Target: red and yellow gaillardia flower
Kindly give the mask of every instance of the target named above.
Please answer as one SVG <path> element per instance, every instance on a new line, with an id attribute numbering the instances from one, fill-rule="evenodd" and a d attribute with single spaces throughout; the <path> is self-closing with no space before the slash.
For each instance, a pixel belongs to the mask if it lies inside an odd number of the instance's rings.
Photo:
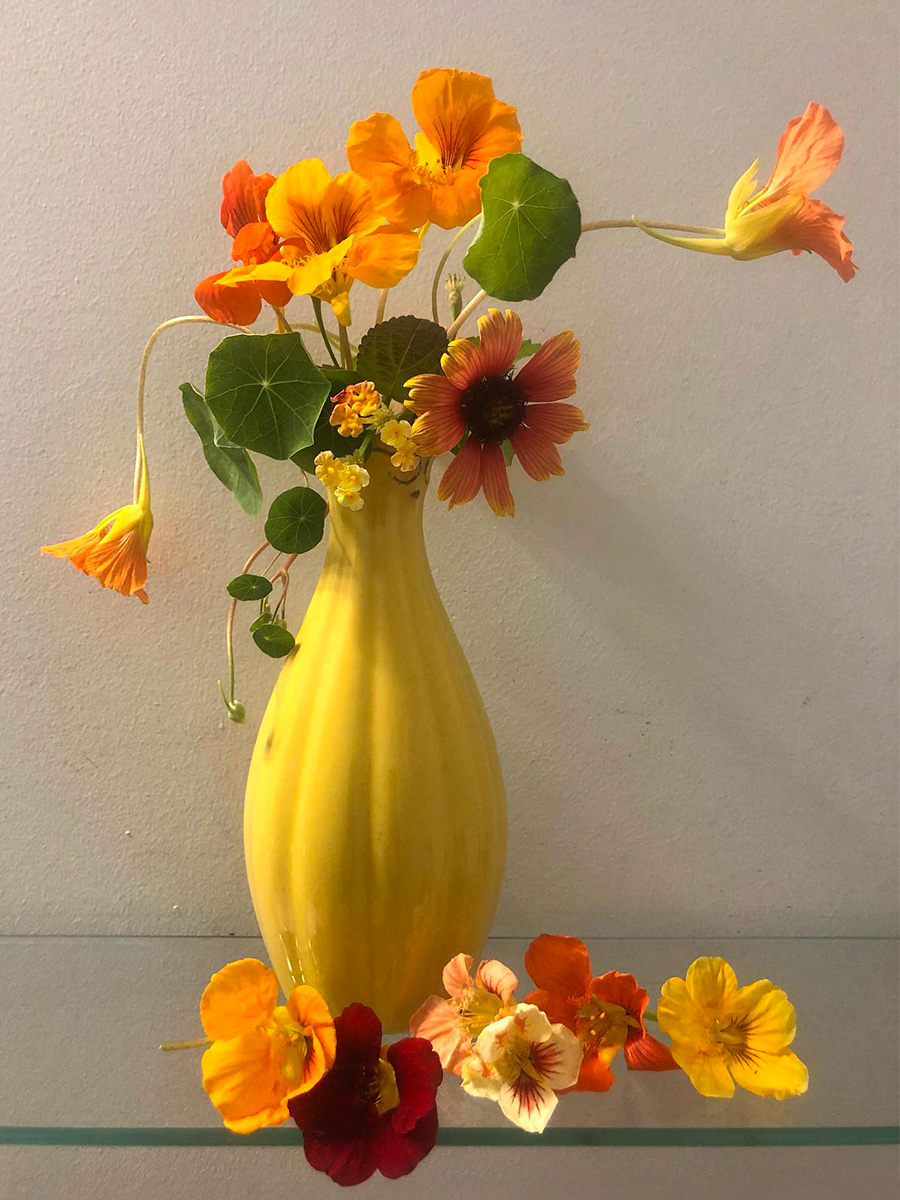
<path id="1" fill-rule="evenodd" d="M 670 978 L 663 986 L 657 1012 L 660 1026 L 672 1041 L 672 1054 L 700 1094 L 712 1097 L 731 1097 L 737 1084 L 756 1095 L 781 1099 L 806 1092 L 808 1084 L 808 1069 L 789 1047 L 796 1032 L 796 1013 L 784 991 L 765 978 L 740 988 L 733 968 L 722 957 L 697 958 L 683 978 Z"/>
<path id="2" fill-rule="evenodd" d="M 479 341 L 453 340 L 441 361 L 442 374 L 422 374 L 407 381 L 411 407 L 417 416 L 412 433 L 422 455 L 433 456 L 452 449 L 466 438 L 441 480 L 437 498 L 450 501 L 450 507 L 471 501 L 481 489 L 495 514 L 514 516 L 515 508 L 502 447 L 509 440 L 517 459 L 530 477 L 541 482 L 564 472 L 557 447 L 588 426 L 579 407 L 559 402 L 576 393 L 575 373 L 580 361 L 580 345 L 569 330 L 549 338 L 514 377 L 511 373 L 523 341 L 521 320 L 513 312 L 492 309 L 478 321 Z"/>
<path id="3" fill-rule="evenodd" d="M 447 230 L 464 224 L 477 215 L 481 207 L 479 183 L 493 158 L 520 150 L 522 137 L 515 108 L 495 99 L 491 79 L 483 75 L 451 69 L 432 69 L 421 72 L 412 91 L 412 109 L 420 128 L 411 147 L 396 117 L 378 112 L 351 125 L 347 146 L 348 163 L 355 172 L 371 181 L 376 203 L 390 220 L 411 228 L 431 222 Z"/>
<path id="4" fill-rule="evenodd" d="M 315 989 L 306 985 L 294 988 L 285 1006 L 278 1006 L 278 983 L 274 972 L 257 959 L 246 959 L 231 963 L 213 975 L 201 998 L 200 1011 L 204 1030 L 213 1043 L 202 1057 L 203 1086 L 229 1129 L 245 1135 L 266 1126 L 282 1124 L 288 1117 L 288 1101 L 315 1086 L 334 1061 L 336 1040 L 334 1023 L 323 999 Z"/>
<path id="5" fill-rule="evenodd" d="M 804 113 L 789 122 L 779 142 L 776 164 L 765 186 L 757 188 L 758 158 L 734 185 L 729 198 L 722 237 L 676 237 L 663 234 L 638 223 L 645 233 L 670 244 L 706 253 L 726 255 L 738 260 L 751 260 L 790 249 L 795 256 L 805 251 L 816 253 L 832 266 L 845 282 L 853 278 L 857 268 L 852 259 L 852 243 L 843 231 L 844 217 L 809 195 L 831 175 L 842 157 L 844 133 L 826 108 L 811 101 Z"/>
<path id="6" fill-rule="evenodd" d="M 332 178 L 320 159 L 310 158 L 294 164 L 275 181 L 266 195 L 266 218 L 281 241 L 271 260 L 235 268 L 218 281 L 220 287 L 241 287 L 248 280 L 286 284 L 291 294 L 311 295 L 330 303 L 340 324 L 350 324 L 349 292 L 354 280 L 379 289 L 394 287 L 416 264 L 421 239 L 408 228 L 385 223 L 385 216 L 376 210 L 369 184 L 350 170 Z"/>
<path id="7" fill-rule="evenodd" d="M 657 1071 L 677 1069 L 677 1064 L 666 1046 L 646 1032 L 643 1018 L 648 1002 L 648 993 L 638 986 L 634 976 L 613 971 L 593 978 L 587 947 L 578 938 L 542 934 L 531 943 L 525 957 L 526 967 L 537 988 L 526 997 L 526 1002 L 537 1005 L 551 1020 L 562 1024 L 575 1033 L 582 1047 L 583 1056 L 575 1091 L 607 1091 L 615 1081 L 609 1066 L 618 1050 L 622 1049 L 627 1067 L 632 1070 Z"/>
<path id="8" fill-rule="evenodd" d="M 41 547 L 41 553 L 61 558 L 68 558 L 75 567 L 98 580 L 103 587 L 112 589 L 126 596 L 135 596 L 145 605 L 149 601 L 144 589 L 147 579 L 147 550 L 153 526 L 153 518 L 150 506 L 150 483 L 142 437 L 138 447 L 138 471 L 135 501 L 112 512 L 86 533 L 74 539 Z"/>
<path id="9" fill-rule="evenodd" d="M 277 238 L 265 215 L 265 199 L 276 178 L 268 173 L 255 175 L 246 160 L 239 160 L 223 178 L 223 198 L 220 210 L 220 221 L 226 232 L 233 239 L 232 262 L 252 265 L 268 261 L 277 251 Z M 195 286 L 194 297 L 207 315 L 218 321 L 239 325 L 251 325 L 259 315 L 263 299 L 276 308 L 283 308 L 292 297 L 284 282 L 246 279 L 240 287 L 220 287 L 220 281 L 227 272 L 213 273 Z"/>

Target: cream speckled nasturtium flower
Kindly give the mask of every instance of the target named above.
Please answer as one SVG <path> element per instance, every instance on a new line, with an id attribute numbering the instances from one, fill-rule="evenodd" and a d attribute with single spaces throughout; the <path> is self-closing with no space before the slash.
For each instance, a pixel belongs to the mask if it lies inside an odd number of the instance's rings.
<path id="1" fill-rule="evenodd" d="M 796 1030 L 795 1012 L 785 992 L 766 979 L 739 988 L 733 968 L 720 957 L 698 958 L 688 969 L 685 979 L 671 978 L 664 984 L 657 1012 L 659 1025 L 672 1041 L 671 1053 L 699 1092 L 710 1097 L 732 1097 L 736 1084 L 757 1095 L 782 1099 L 805 1092 L 808 1085 L 808 1069 L 789 1047 Z"/>

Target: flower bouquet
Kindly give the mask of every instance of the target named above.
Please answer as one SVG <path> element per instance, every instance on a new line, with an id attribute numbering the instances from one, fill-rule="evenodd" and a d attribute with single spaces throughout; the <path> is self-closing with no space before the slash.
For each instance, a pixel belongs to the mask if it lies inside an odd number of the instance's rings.
<path id="1" fill-rule="evenodd" d="M 666 985 L 656 1014 L 671 1049 L 646 1031 L 648 994 L 628 974 L 593 975 L 582 942 L 544 935 L 533 943 L 525 963 L 536 987 L 518 1002 L 513 972 L 491 960 L 470 973 L 490 927 L 504 871 L 506 816 L 502 775 L 487 715 L 428 568 L 422 520 L 427 487 L 437 464 L 437 498 L 455 508 L 482 496 L 495 515 L 514 516 L 513 486 L 564 475 L 559 448 L 588 427 L 592 407 L 573 404 L 581 347 L 570 330 L 531 341 L 513 309 L 492 307 L 468 325 L 489 298 L 511 305 L 538 297 L 577 249 L 590 254 L 600 230 L 635 229 L 667 245 L 742 261 L 787 251 L 816 253 L 847 282 L 856 272 L 841 216 L 810 195 L 840 161 L 844 136 L 828 110 L 814 102 L 786 125 L 768 180 L 759 186 L 755 161 L 732 186 L 721 228 L 637 218 L 585 220 L 571 184 L 525 155 L 515 107 L 496 98 L 489 77 L 435 68 L 421 72 L 411 94 L 418 131 L 411 142 L 395 117 L 380 111 L 350 125 L 345 169 L 333 176 L 323 160 L 306 157 L 275 177 L 238 161 L 224 176 L 220 215 L 231 257 L 193 289 L 201 314 L 167 320 L 151 334 L 139 366 L 134 497 L 78 538 L 42 547 L 115 591 L 147 603 L 147 552 L 153 526 L 144 415 L 147 363 L 161 334 L 196 321 L 232 329 L 209 355 L 203 388 L 183 383 L 182 404 L 209 467 L 247 515 L 258 516 L 263 498 L 253 454 L 289 463 L 288 487 L 269 502 L 262 539 L 227 585 L 227 677 L 218 684 L 231 720 L 247 719 L 235 688 L 234 632 L 239 612 L 262 654 L 285 661 L 257 737 L 246 792 L 244 844 L 251 895 L 272 966 L 244 959 L 214 976 L 202 999 L 204 1083 L 229 1128 L 241 1134 L 293 1117 L 304 1131 L 307 1158 L 342 1183 L 409 1172 L 435 1142 L 435 1092 L 446 1069 L 530 1131 L 542 1129 L 563 1090 L 609 1088 L 617 1050 L 633 1070 L 683 1069 L 705 1095 L 729 1095 L 736 1083 L 764 1095 L 785 1096 L 805 1090 L 806 1070 L 788 1048 L 795 1020 L 784 993 L 765 980 L 741 989 L 722 959 L 702 959 Z M 296 638 L 286 616 L 291 569 L 325 534 L 329 542 L 319 583 Z M 443 239 L 426 314 L 410 314 L 391 294 L 415 268 L 425 238 Z M 382 1029 L 413 1034 L 382 1049 Z M 357 319 L 365 294 L 372 295 L 372 324 Z M 264 311 L 275 328 L 250 330 Z"/>

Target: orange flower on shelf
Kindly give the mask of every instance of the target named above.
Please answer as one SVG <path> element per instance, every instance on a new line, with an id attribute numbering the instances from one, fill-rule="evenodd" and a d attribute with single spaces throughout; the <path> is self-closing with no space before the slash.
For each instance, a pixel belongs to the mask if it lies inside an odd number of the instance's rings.
<path id="1" fill-rule="evenodd" d="M 514 377 L 511 372 L 524 340 L 521 322 L 517 314 L 492 309 L 478 321 L 479 342 L 462 339 L 452 341 L 441 361 L 442 374 L 422 374 L 407 381 L 411 407 L 417 416 L 412 433 L 421 455 L 434 456 L 452 449 L 466 439 L 441 479 L 437 498 L 450 501 L 450 507 L 470 501 L 482 490 L 495 514 L 513 516 L 515 511 L 502 444 L 508 440 L 517 459 L 530 477 L 541 482 L 565 473 L 557 447 L 588 426 L 579 407 L 559 402 L 576 393 L 575 373 L 580 361 L 580 345 L 569 330 L 549 338 Z"/>
<path id="2" fill-rule="evenodd" d="M 276 177 L 266 173 L 255 176 L 246 160 L 240 160 L 223 178 L 223 199 L 220 210 L 220 221 L 227 234 L 233 239 L 232 258 L 234 262 L 250 265 L 266 262 L 276 253 L 278 240 L 265 215 L 265 199 Z M 247 280 L 239 287 L 221 287 L 220 282 L 227 272 L 223 271 L 210 275 L 195 286 L 194 297 L 207 315 L 218 321 L 240 325 L 250 325 L 258 318 L 263 300 L 281 309 L 291 300 L 291 292 L 281 281 Z"/>
<path id="3" fill-rule="evenodd" d="M 409 1027 L 412 1035 L 429 1040 L 440 1058 L 443 1068 L 459 1075 L 463 1064 L 473 1052 L 475 1041 L 487 1026 L 515 1009 L 513 994 L 519 982 L 511 970 L 496 960 L 481 961 L 474 978 L 471 973 L 474 958 L 462 953 L 455 956 L 443 969 L 442 981 L 449 999 L 431 995 L 412 1016 Z"/>
<path id="4" fill-rule="evenodd" d="M 788 250 L 797 256 L 805 251 L 819 254 L 846 282 L 852 279 L 857 269 L 852 259 L 853 244 L 843 231 L 844 217 L 809 195 L 831 175 L 843 156 L 843 131 L 826 108 L 811 101 L 802 115 L 791 119 L 780 139 L 775 165 L 765 187 L 757 188 L 758 158 L 734 185 L 729 198 L 722 237 L 676 237 L 665 235 L 637 222 L 646 233 L 669 244 L 706 253 L 726 255 L 738 260 L 750 260 Z"/>
<path id="5" fill-rule="evenodd" d="M 638 986 L 634 976 L 613 971 L 592 978 L 589 953 L 583 942 L 576 938 L 542 934 L 531 943 L 525 957 L 526 968 L 537 987 L 525 1000 L 540 1007 L 552 1022 L 561 1023 L 574 1032 L 583 1048 L 582 1064 L 575 1090 L 607 1091 L 615 1081 L 609 1064 L 621 1048 L 627 1067 L 632 1070 L 657 1071 L 677 1069 L 677 1064 L 668 1048 L 645 1031 L 643 1017 L 648 1001 L 648 993 Z"/>
<path id="6" fill-rule="evenodd" d="M 41 547 L 41 553 L 68 559 L 77 569 L 97 579 L 103 587 L 114 590 L 125 596 L 136 596 L 144 605 L 149 602 L 144 587 L 147 580 L 147 551 L 153 526 L 153 518 L 150 506 L 150 484 L 143 438 L 138 442 L 138 468 L 134 502 L 112 512 L 86 533 L 74 539 Z"/>
<path id="7" fill-rule="evenodd" d="M 378 112 L 351 125 L 347 146 L 348 163 L 355 172 L 371 181 L 377 205 L 390 220 L 412 228 L 431 222 L 447 230 L 464 224 L 477 215 L 481 207 L 479 183 L 493 158 L 520 150 L 522 136 L 515 108 L 495 99 L 490 77 L 453 69 L 432 69 L 421 72 L 412 91 L 412 109 L 422 132 L 416 134 L 413 149 L 395 116 Z"/>
<path id="8" fill-rule="evenodd" d="M 311 986 L 299 986 L 292 991 L 285 1006 L 278 1006 L 278 983 L 274 972 L 257 959 L 244 959 L 231 963 L 213 975 L 201 998 L 200 1012 L 204 1030 L 213 1043 L 202 1057 L 203 1086 L 223 1118 L 224 1125 L 235 1133 L 245 1134 L 288 1120 L 288 1100 L 312 1088 L 334 1062 L 336 1038 L 332 1017 L 322 997 Z"/>
<path id="9" fill-rule="evenodd" d="M 330 303 L 341 325 L 350 324 L 349 292 L 354 280 L 379 289 L 394 287 L 416 264 L 421 239 L 409 229 L 386 224 L 384 215 L 376 211 L 368 183 L 350 171 L 332 177 L 320 159 L 310 158 L 294 164 L 277 179 L 266 196 L 266 217 L 281 241 L 274 256 L 265 262 L 237 267 L 219 279 L 219 287 L 240 287 L 249 280 L 260 282 L 275 281 L 287 286 L 291 294 L 310 295 Z"/>

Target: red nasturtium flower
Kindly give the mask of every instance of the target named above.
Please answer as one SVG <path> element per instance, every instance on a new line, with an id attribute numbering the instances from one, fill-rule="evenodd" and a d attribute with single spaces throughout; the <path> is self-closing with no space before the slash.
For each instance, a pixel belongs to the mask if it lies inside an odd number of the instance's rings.
<path id="1" fill-rule="evenodd" d="M 526 1002 L 540 1007 L 552 1022 L 564 1024 L 577 1035 L 584 1049 L 581 1071 L 574 1090 L 607 1091 L 615 1081 L 609 1063 L 621 1047 L 628 1069 L 654 1071 L 678 1069 L 668 1048 L 644 1030 L 643 1016 L 648 1000 L 647 992 L 638 986 L 634 976 L 611 971 L 600 977 L 592 977 L 588 949 L 578 938 L 542 934 L 531 943 L 525 957 L 526 970 L 538 987 L 526 997 Z"/>
<path id="2" fill-rule="evenodd" d="M 514 377 L 511 372 L 523 342 L 522 324 L 517 314 L 492 309 L 478 321 L 479 343 L 464 338 L 452 341 L 441 361 L 442 374 L 420 374 L 407 382 L 412 410 L 418 415 L 412 433 L 422 455 L 434 456 L 452 449 L 466 439 L 440 481 L 437 498 L 450 500 L 450 507 L 473 500 L 481 489 L 495 514 L 514 516 L 515 508 L 502 447 L 507 440 L 526 473 L 539 482 L 564 473 L 557 446 L 588 426 L 579 407 L 559 402 L 576 393 L 575 373 L 580 361 L 580 345 L 569 330 L 549 338 Z"/>
<path id="3" fill-rule="evenodd" d="M 313 1089 L 289 1101 L 289 1112 L 303 1133 L 305 1154 L 310 1165 L 344 1186 L 362 1183 L 377 1170 L 390 1179 L 409 1174 L 435 1145 L 438 1127 L 436 1093 L 443 1074 L 439 1058 L 428 1040 L 410 1036 L 382 1048 L 382 1025 L 375 1012 L 358 1002 L 345 1009 L 335 1021 L 337 1044 L 334 1065 Z"/>
<path id="4" fill-rule="evenodd" d="M 232 258 L 235 263 L 257 265 L 271 260 L 278 249 L 278 239 L 266 217 L 265 203 L 268 192 L 276 178 L 270 174 L 255 175 L 246 160 L 240 160 L 223 178 L 223 199 L 220 210 L 220 220 L 227 234 L 233 239 Z M 277 308 L 283 308 L 293 295 L 283 282 L 248 279 L 238 287 L 221 287 L 217 282 L 228 272 L 222 271 L 209 276 L 195 286 L 194 295 L 201 308 L 214 320 L 241 325 L 251 325 L 259 315 L 263 299 Z"/>

